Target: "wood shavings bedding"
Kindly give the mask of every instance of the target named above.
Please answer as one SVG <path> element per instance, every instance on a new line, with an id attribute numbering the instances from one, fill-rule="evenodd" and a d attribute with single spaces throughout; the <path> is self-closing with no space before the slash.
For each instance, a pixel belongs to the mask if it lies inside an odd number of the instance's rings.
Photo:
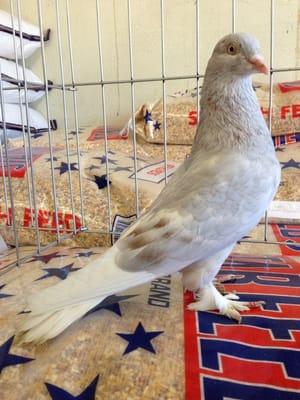
<path id="1" fill-rule="evenodd" d="M 108 232 L 108 213 L 107 192 L 105 176 L 106 172 L 104 142 L 100 134 L 102 129 L 96 128 L 88 128 L 80 130 L 79 138 L 82 165 L 84 204 L 87 229 L 95 231 Z M 127 216 L 135 214 L 135 203 L 133 171 L 133 142 L 129 139 L 121 138 L 116 129 L 116 138 L 108 141 L 109 157 L 111 174 L 110 179 L 112 218 L 118 214 Z M 37 182 L 37 200 L 41 225 L 46 219 L 46 225 L 55 228 L 55 217 L 53 213 L 53 197 L 51 191 L 51 179 L 48 149 L 48 137 L 46 135 L 32 140 L 33 148 L 43 153 L 34 162 L 34 169 Z M 54 162 L 57 183 L 58 199 L 60 206 L 61 233 L 69 231 L 73 224 L 69 187 L 68 174 L 67 170 L 61 171 L 61 164 L 67 162 L 64 140 L 65 136 L 63 131 L 59 131 L 52 134 L 53 146 L 56 150 L 54 156 L 58 160 Z M 300 174 L 294 163 L 288 164 L 290 160 L 299 161 L 299 143 L 286 145 L 277 152 L 278 158 L 285 166 L 282 170 L 282 183 L 274 199 L 281 200 L 300 201 Z M 26 178 L 21 179 L 13 179 L 13 188 L 17 213 L 17 219 L 21 225 L 30 226 L 30 212 Z M 149 143 L 142 138 L 138 136 L 137 151 L 139 169 L 164 159 L 164 145 Z M 77 147 L 74 132 L 68 135 L 72 166 L 71 177 L 74 193 L 74 205 L 76 220 L 82 224 L 82 218 L 80 214 L 79 177 L 76 151 Z M 163 163 L 156 165 L 161 182 L 157 184 L 144 183 L 143 171 L 139 177 L 140 211 L 148 207 L 159 192 L 163 186 Z M 66 242 L 67 246 L 73 243 L 83 246 L 103 245 L 109 246 L 111 242 L 109 234 L 89 233 L 82 233 Z M 186 158 L 191 149 L 191 145 L 167 145 L 167 159 L 176 166 Z M 34 230 L 20 229 L 21 244 L 34 244 L 36 240 Z M 2 178 L 0 188 L 2 195 L 0 199 L 0 223 L 5 223 L 7 219 L 3 195 L 4 191 Z M 51 232 L 41 231 L 41 239 L 43 245 L 53 241 L 56 237 Z M 5 239 L 11 244 L 11 231 L 7 232 Z M 98 180 L 104 187 L 99 189 L 95 182 L 96 176 Z M 12 148 L 20 148 L 21 142 L 14 142 Z M 154 180 L 157 171 L 152 171 Z M 112 172 L 119 167 L 118 173 Z"/>
<path id="2" fill-rule="evenodd" d="M 277 193 L 275 197 L 276 200 L 300 201 L 300 146 L 298 142 L 293 144 L 289 144 L 279 149 L 282 150 L 276 152 L 279 161 L 280 161 L 282 168 L 281 184 Z"/>
<path id="3" fill-rule="evenodd" d="M 96 233 L 81 233 L 65 244 L 75 243 L 83 246 L 101 245 L 110 246 L 110 236 L 99 233 L 109 232 L 108 215 L 108 193 L 106 173 L 106 159 L 103 139 L 90 143 L 86 140 L 92 130 L 85 130 L 80 138 L 80 155 L 83 191 L 84 219 L 81 213 L 79 174 L 79 166 L 75 140 L 70 140 L 69 147 L 70 177 L 69 179 L 67 151 L 63 149 L 64 135 L 61 131 L 53 133 L 53 160 L 58 209 L 58 217 L 61 235 L 70 232 L 74 226 L 74 218 L 77 229 L 83 226 Z M 108 158 L 110 173 L 111 214 L 112 220 L 116 214 L 128 216 L 136 213 L 134 192 L 135 188 L 133 152 L 133 143 L 129 140 L 110 140 Z M 41 243 L 46 244 L 55 240 L 56 221 L 52 188 L 50 160 L 47 135 L 33 140 L 33 169 L 35 182 L 36 198 Z M 10 167 L 13 177 L 12 182 L 18 225 L 21 229 L 19 233 L 19 240 L 22 245 L 34 244 L 36 240 L 35 223 L 35 216 L 30 206 L 27 185 L 27 173 L 31 174 L 31 168 L 20 167 L 20 160 L 25 158 L 25 153 L 23 147 L 16 147 L 16 141 L 10 151 L 10 161 L 15 157 L 16 163 Z M 150 158 L 141 145 L 137 144 L 140 211 L 148 206 L 164 186 L 164 169 L 162 164 Z M 6 210 L 5 204 L 3 180 L 0 180 L 0 223 L 5 224 L 9 223 L 9 216 L 10 210 Z M 170 174 L 176 169 L 177 163 L 169 163 Z M 70 185 L 70 178 L 73 191 L 73 210 L 72 207 Z M 7 231 L 6 239 L 7 241 L 10 233 Z"/>
<path id="4" fill-rule="evenodd" d="M 183 145 L 192 144 L 197 128 L 197 90 L 195 89 L 177 93 L 167 96 L 166 105 L 166 112 L 167 144 L 179 144 Z M 292 82 L 275 83 L 272 88 L 273 98 L 272 131 L 273 136 L 289 134 L 300 132 L 300 81 Z M 160 144 L 164 143 L 164 134 L 163 101 L 164 100 L 160 99 L 154 102 L 149 102 L 142 104 L 136 113 L 135 118 L 136 133 L 148 143 L 156 143 Z M 269 117 L 269 85 L 255 82 L 253 86 L 260 104 L 262 112 L 267 124 Z M 132 125 L 130 120 L 126 129 L 132 132 Z M 201 98 L 201 87 L 200 90 L 199 88 Z"/>

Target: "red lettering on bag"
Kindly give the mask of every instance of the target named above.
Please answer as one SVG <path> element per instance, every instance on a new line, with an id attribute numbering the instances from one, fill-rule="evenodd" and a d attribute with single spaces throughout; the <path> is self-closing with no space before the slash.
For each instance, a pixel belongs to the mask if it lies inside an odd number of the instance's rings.
<path id="1" fill-rule="evenodd" d="M 291 106 L 287 105 L 289 106 L 285 106 L 281 107 L 280 118 L 282 119 L 286 119 L 287 114 L 289 114 L 291 110 Z"/>
<path id="2" fill-rule="evenodd" d="M 165 166 L 163 165 L 161 166 L 159 166 L 151 170 L 146 172 L 148 175 L 152 175 L 156 176 L 162 174 L 165 170 Z M 174 166 L 174 164 L 167 164 L 167 169 L 175 167 Z"/>
<path id="3" fill-rule="evenodd" d="M 57 227 L 56 220 L 56 214 L 54 211 L 44 210 L 38 210 L 38 226 L 42 231 L 44 227 L 45 228 L 52 228 L 49 232 L 55 232 Z M 72 213 L 68 213 L 58 212 L 57 216 L 59 228 L 60 233 L 73 230 L 73 217 Z M 24 208 L 23 227 L 27 227 L 31 226 L 31 219 L 33 219 L 33 223 L 35 223 L 35 209 L 30 210 L 29 208 Z M 74 217 L 76 227 L 78 230 L 81 226 L 81 222 L 79 217 L 75 215 Z M 0 212 L 0 221 L 4 216 L 6 219 L 6 214 Z"/>
<path id="4" fill-rule="evenodd" d="M 38 213 L 38 226 L 41 228 L 45 227 L 49 227 L 50 219 L 50 212 L 46 210 L 39 210 Z"/>
<path id="5" fill-rule="evenodd" d="M 12 209 L 10 208 L 8 208 L 8 214 L 5 212 L 0 210 L 0 222 L 2 219 L 7 226 L 11 226 L 12 220 Z"/>
<path id="6" fill-rule="evenodd" d="M 299 118 L 300 116 L 300 104 L 294 104 L 292 107 L 292 117 L 295 118 Z"/>
<path id="7" fill-rule="evenodd" d="M 77 228 L 78 230 L 81 226 L 80 218 L 79 217 L 75 215 L 73 219 L 73 215 L 70 213 L 66 214 L 64 219 L 66 230 L 71 230 L 75 227 L 73 227 L 72 228 L 70 223 L 71 221 L 73 226 L 73 221 L 74 219 L 75 221 L 76 230 Z"/>
<path id="8" fill-rule="evenodd" d="M 31 211 L 29 208 L 24 208 L 23 226 L 24 227 L 29 227 L 31 223 L 31 215 L 33 215 L 33 222 L 34 220 L 34 212 L 33 208 Z"/>
<path id="9" fill-rule="evenodd" d="M 289 144 L 296 143 L 296 138 L 295 134 L 288 134 L 285 136 L 285 140 L 286 144 Z"/>
<path id="10" fill-rule="evenodd" d="M 190 111 L 188 115 L 189 123 L 190 127 L 191 126 L 197 125 L 197 111 Z"/>

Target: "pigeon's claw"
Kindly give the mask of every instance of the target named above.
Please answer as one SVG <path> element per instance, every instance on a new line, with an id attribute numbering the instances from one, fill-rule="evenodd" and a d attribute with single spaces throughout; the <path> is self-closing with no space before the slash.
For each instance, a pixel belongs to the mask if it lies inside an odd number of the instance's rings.
<path id="1" fill-rule="evenodd" d="M 213 281 L 214 285 L 219 292 L 223 295 L 225 295 L 229 292 L 227 292 L 225 286 L 224 287 L 223 283 L 231 283 L 235 281 L 236 280 L 236 276 L 234 275 L 217 275 Z"/>
<path id="2" fill-rule="evenodd" d="M 227 292 L 225 287 L 222 283 L 216 282 L 214 282 L 214 285 L 218 291 L 219 291 L 221 295 L 225 295 L 229 292 Z"/>
<path id="3" fill-rule="evenodd" d="M 218 309 L 221 314 L 226 316 L 231 319 L 241 322 L 241 318 L 240 312 L 247 311 L 254 308 L 258 308 L 266 302 L 262 301 L 250 302 L 236 301 L 240 298 L 236 294 L 232 293 L 227 294 L 223 297 L 216 288 L 212 284 L 197 293 L 196 296 L 197 301 L 189 304 L 188 307 L 189 310 L 200 311 L 207 311 L 214 310 Z"/>
<path id="4" fill-rule="evenodd" d="M 228 296 L 223 296 L 227 299 L 227 303 L 225 307 L 220 310 L 221 314 L 226 316 L 237 321 L 239 323 L 240 323 L 242 318 L 240 314 L 240 312 L 247 311 L 254 308 L 258 308 L 259 307 L 265 303 L 264 301 L 248 302 L 237 301 L 235 300 L 231 300 L 231 295 L 226 295 Z"/>
<path id="5" fill-rule="evenodd" d="M 225 275 L 219 275 L 215 277 L 214 282 L 215 283 L 221 283 L 232 282 L 236 281 L 236 275 L 232 274 L 229 274 Z"/>

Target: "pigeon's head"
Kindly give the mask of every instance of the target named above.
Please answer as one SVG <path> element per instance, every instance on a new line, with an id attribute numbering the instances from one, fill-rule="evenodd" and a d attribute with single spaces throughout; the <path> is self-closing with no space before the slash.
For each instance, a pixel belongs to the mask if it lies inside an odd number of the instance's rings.
<path id="1" fill-rule="evenodd" d="M 231 76 L 246 76 L 255 73 L 261 73 L 268 74 L 269 70 L 263 58 L 260 53 L 260 47 L 256 38 L 246 33 L 228 34 L 220 40 L 215 47 L 208 64 L 207 72 L 212 73 L 221 73 L 224 77 L 224 73 Z"/>

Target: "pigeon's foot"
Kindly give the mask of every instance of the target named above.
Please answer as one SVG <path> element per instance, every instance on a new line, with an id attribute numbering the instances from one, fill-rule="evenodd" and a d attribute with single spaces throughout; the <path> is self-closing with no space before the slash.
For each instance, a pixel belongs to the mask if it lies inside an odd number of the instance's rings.
<path id="1" fill-rule="evenodd" d="M 209 311 L 217 309 L 219 310 L 221 314 L 226 316 L 239 322 L 241 321 L 241 317 L 240 312 L 247 311 L 253 308 L 256 308 L 265 303 L 262 301 L 252 302 L 248 302 L 236 301 L 240 298 L 236 294 L 232 293 L 222 296 L 212 283 L 208 286 L 197 293 L 197 301 L 192 303 L 188 305 L 188 309 L 196 311 Z"/>

